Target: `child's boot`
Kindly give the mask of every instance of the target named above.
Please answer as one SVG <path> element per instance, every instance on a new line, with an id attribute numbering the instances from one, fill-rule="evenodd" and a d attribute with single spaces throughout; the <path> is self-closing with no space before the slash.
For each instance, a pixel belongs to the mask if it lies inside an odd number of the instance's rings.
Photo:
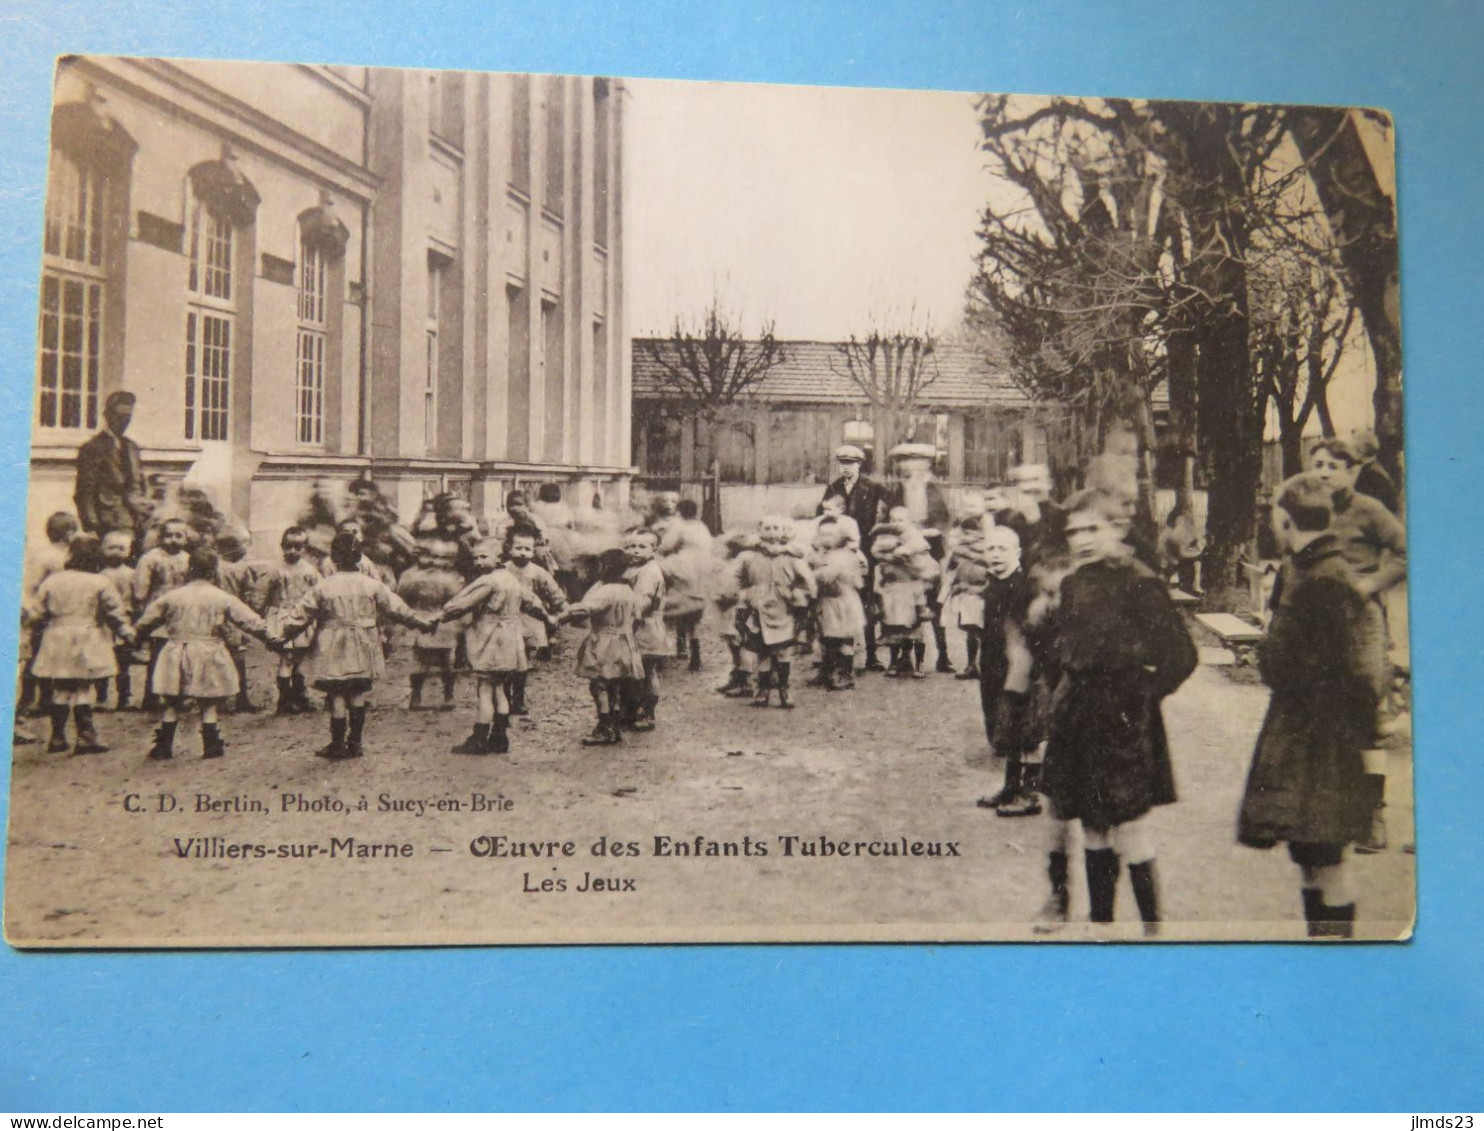
<path id="1" fill-rule="evenodd" d="M 841 653 L 837 656 L 834 671 L 829 686 L 831 690 L 849 690 L 854 688 L 855 684 L 853 673 L 854 659 L 853 655 Z"/>
<path id="2" fill-rule="evenodd" d="M 360 757 L 363 752 L 362 741 L 364 726 L 368 708 L 363 706 L 350 706 L 348 710 L 349 722 L 346 744 L 346 757 Z"/>
<path id="3" fill-rule="evenodd" d="M 826 648 L 817 664 L 817 672 L 805 681 L 805 687 L 827 688 L 830 686 L 832 673 L 834 665 L 834 655 Z"/>
<path id="4" fill-rule="evenodd" d="M 132 710 L 132 695 L 131 676 L 126 662 L 121 661 L 115 681 L 116 695 L 115 710 L 120 712 Z"/>
<path id="5" fill-rule="evenodd" d="M 1353 937 L 1356 906 L 1354 902 L 1340 906 L 1324 904 L 1321 898 L 1321 912 L 1323 917 L 1318 925 L 1319 929 L 1314 937 L 1347 939 Z"/>
<path id="6" fill-rule="evenodd" d="M 790 674 L 792 665 L 788 663 L 776 663 L 776 667 L 779 704 L 780 708 L 791 709 L 795 706 L 790 698 L 789 687 Z"/>
<path id="7" fill-rule="evenodd" d="M 980 647 L 980 641 L 971 633 L 966 633 L 966 669 L 955 678 L 962 680 L 979 679 L 978 659 Z"/>
<path id="8" fill-rule="evenodd" d="M 730 673 L 726 683 L 715 689 L 720 694 L 731 696 L 737 695 L 747 682 L 747 675 L 742 669 L 734 667 Z"/>
<path id="9" fill-rule="evenodd" d="M 527 714 L 526 701 L 526 687 L 527 675 L 522 672 L 512 677 L 510 687 L 510 715 L 523 716 Z"/>
<path id="10" fill-rule="evenodd" d="M 1153 858 L 1146 861 L 1128 864 L 1128 870 L 1134 895 L 1143 925 L 1145 935 L 1149 937 L 1157 936 L 1159 932 L 1160 915 L 1158 903 L 1157 883 Z"/>
<path id="11" fill-rule="evenodd" d="M 278 697 L 275 711 L 275 715 L 284 716 L 294 713 L 295 707 L 291 682 L 288 677 L 280 676 L 275 678 Z"/>
<path id="12" fill-rule="evenodd" d="M 1309 937 L 1320 937 L 1323 929 L 1325 909 L 1321 891 L 1316 888 L 1305 887 L 1300 890 L 1307 933 Z"/>
<path id="13" fill-rule="evenodd" d="M 460 743 L 451 748 L 451 752 L 459 754 L 469 754 L 480 755 L 490 753 L 490 741 L 491 724 L 475 723 L 470 735 Z"/>
<path id="14" fill-rule="evenodd" d="M 203 751 L 203 758 L 208 759 L 221 758 L 225 752 L 225 746 L 218 724 L 202 722 L 201 728 Z"/>
<path id="15" fill-rule="evenodd" d="M 698 637 L 692 636 L 689 642 L 689 649 L 690 657 L 688 666 L 688 670 L 692 672 L 697 672 L 702 669 L 700 643 Z"/>
<path id="16" fill-rule="evenodd" d="M 173 742 L 177 726 L 177 722 L 165 722 L 161 721 L 154 734 L 154 743 L 148 755 L 151 760 L 170 760 L 173 756 Z"/>
<path id="17" fill-rule="evenodd" d="M 756 687 L 751 704 L 754 707 L 768 707 L 771 672 L 761 672 L 757 673 Z"/>
<path id="18" fill-rule="evenodd" d="M 912 643 L 910 647 L 911 662 L 907 673 L 913 678 L 920 679 L 927 678 L 924 669 L 926 646 L 925 641 L 917 640 Z"/>
<path id="19" fill-rule="evenodd" d="M 308 698 L 306 679 L 301 672 L 294 672 L 291 677 L 291 684 L 295 709 L 301 713 L 314 713 L 316 709 Z"/>
<path id="20" fill-rule="evenodd" d="M 50 739 L 47 748 L 47 753 L 59 753 L 66 752 L 70 747 L 66 732 L 66 726 L 69 710 L 68 706 L 52 704 L 48 709 L 51 728 Z"/>
<path id="21" fill-rule="evenodd" d="M 497 754 L 506 754 L 510 750 L 508 732 L 509 714 L 495 714 L 489 733 L 488 746 L 489 752 Z"/>
<path id="22" fill-rule="evenodd" d="M 584 736 L 579 740 L 581 745 L 591 747 L 609 745 L 613 742 L 612 735 L 616 734 L 617 728 L 611 722 L 613 715 L 607 712 L 598 713 L 597 722 L 592 732 Z"/>
<path id="23" fill-rule="evenodd" d="M 1003 806 L 1014 800 L 1020 792 L 1022 769 L 1022 764 L 1018 756 L 1011 754 L 1006 762 L 1004 779 L 1001 789 L 993 794 L 979 799 L 976 803 L 978 807 L 998 810 Z"/>
<path id="24" fill-rule="evenodd" d="M 110 748 L 100 742 L 95 729 L 92 705 L 79 705 L 74 708 L 74 716 L 77 730 L 76 743 L 73 749 L 73 754 L 93 754 L 107 752 Z"/>
<path id="25" fill-rule="evenodd" d="M 937 655 L 935 670 L 940 673 L 953 673 L 955 670 L 949 658 L 947 645 L 946 628 L 940 624 L 933 624 L 933 631 Z"/>
<path id="26" fill-rule="evenodd" d="M 1050 933 L 1059 929 L 1067 923 L 1070 903 L 1068 855 L 1062 851 L 1053 851 L 1049 853 L 1047 872 L 1050 888 L 1047 899 L 1038 913 L 1033 928 L 1037 933 Z"/>
<path id="27" fill-rule="evenodd" d="M 348 755 L 346 745 L 347 719 L 332 716 L 330 722 L 331 740 L 329 744 L 316 752 L 317 756 L 333 760 L 345 759 Z"/>
<path id="28" fill-rule="evenodd" d="M 452 671 L 445 671 L 441 676 L 443 695 L 443 702 L 440 709 L 447 711 L 454 709 L 455 678 Z"/>
<path id="29" fill-rule="evenodd" d="M 425 677 L 421 674 L 411 674 L 409 677 L 410 691 L 409 710 L 421 710 L 423 706 L 422 701 L 422 694 Z"/>
<path id="30" fill-rule="evenodd" d="M 1111 848 L 1084 851 L 1090 907 L 1090 921 L 1097 923 L 1111 923 L 1114 919 L 1117 883 L 1120 869 L 1117 853 Z"/>

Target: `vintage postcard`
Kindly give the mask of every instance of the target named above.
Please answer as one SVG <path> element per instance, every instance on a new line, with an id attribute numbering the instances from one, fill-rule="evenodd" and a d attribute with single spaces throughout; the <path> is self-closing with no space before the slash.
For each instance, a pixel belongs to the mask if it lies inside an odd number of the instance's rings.
<path id="1" fill-rule="evenodd" d="M 1394 140 L 1386 113 L 1362 109 L 817 88 L 79 56 L 58 60 L 41 236 L 29 496 L 4 901 L 6 939 L 17 947 L 173 947 L 739 941 L 1397 939 L 1411 936 L 1415 904 Z"/>

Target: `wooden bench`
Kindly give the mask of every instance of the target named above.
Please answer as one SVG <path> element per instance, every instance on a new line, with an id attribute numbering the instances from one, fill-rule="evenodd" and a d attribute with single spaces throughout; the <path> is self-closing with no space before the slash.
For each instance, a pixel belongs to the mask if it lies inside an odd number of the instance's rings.
<path id="1" fill-rule="evenodd" d="M 1171 586 L 1168 591 L 1171 602 L 1177 609 L 1188 609 L 1200 604 L 1200 598 L 1178 587 Z"/>
<path id="2" fill-rule="evenodd" d="M 1230 649 L 1236 656 L 1238 663 L 1247 664 L 1252 662 L 1254 648 L 1263 639 L 1263 630 L 1230 613 L 1214 612 L 1196 614 L 1195 620 L 1207 631 L 1219 639 L 1222 645 Z"/>

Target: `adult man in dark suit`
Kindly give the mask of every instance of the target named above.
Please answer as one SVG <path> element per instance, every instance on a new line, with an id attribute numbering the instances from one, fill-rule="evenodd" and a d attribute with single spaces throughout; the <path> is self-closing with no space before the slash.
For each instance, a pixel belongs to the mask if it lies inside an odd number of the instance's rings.
<path id="1" fill-rule="evenodd" d="M 828 485 L 824 497 L 836 496 L 844 500 L 846 515 L 854 520 L 860 531 L 862 542 L 861 549 L 867 560 L 866 582 L 860 594 L 866 611 L 865 638 L 865 669 L 871 671 L 885 670 L 876 655 L 876 614 L 874 608 L 874 560 L 871 555 L 869 534 L 884 513 L 887 490 L 883 485 L 862 474 L 861 467 L 865 459 L 865 452 L 857 446 L 846 444 L 838 448 L 834 454 L 840 475 Z M 815 512 L 823 514 L 823 499 Z"/>
<path id="2" fill-rule="evenodd" d="M 124 435 L 131 421 L 136 399 L 134 393 L 116 390 L 107 397 L 104 412 L 106 427 L 81 447 L 78 452 L 75 500 L 79 519 L 84 529 L 101 537 L 113 531 L 125 531 L 136 537 L 149 509 L 139 446 Z"/>

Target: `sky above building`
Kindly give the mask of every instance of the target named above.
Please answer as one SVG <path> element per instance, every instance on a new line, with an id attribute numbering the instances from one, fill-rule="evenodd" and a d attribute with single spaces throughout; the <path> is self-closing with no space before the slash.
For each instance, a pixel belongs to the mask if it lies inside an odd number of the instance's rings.
<path id="1" fill-rule="evenodd" d="M 976 248 L 975 227 L 990 188 L 977 147 L 978 129 L 972 94 L 640 80 L 627 80 L 625 180 L 630 327 L 637 336 L 665 332 L 679 319 L 697 320 L 714 296 L 751 331 L 770 318 L 780 337 L 838 339 L 885 324 L 929 324 L 940 332 L 958 325 Z"/>

